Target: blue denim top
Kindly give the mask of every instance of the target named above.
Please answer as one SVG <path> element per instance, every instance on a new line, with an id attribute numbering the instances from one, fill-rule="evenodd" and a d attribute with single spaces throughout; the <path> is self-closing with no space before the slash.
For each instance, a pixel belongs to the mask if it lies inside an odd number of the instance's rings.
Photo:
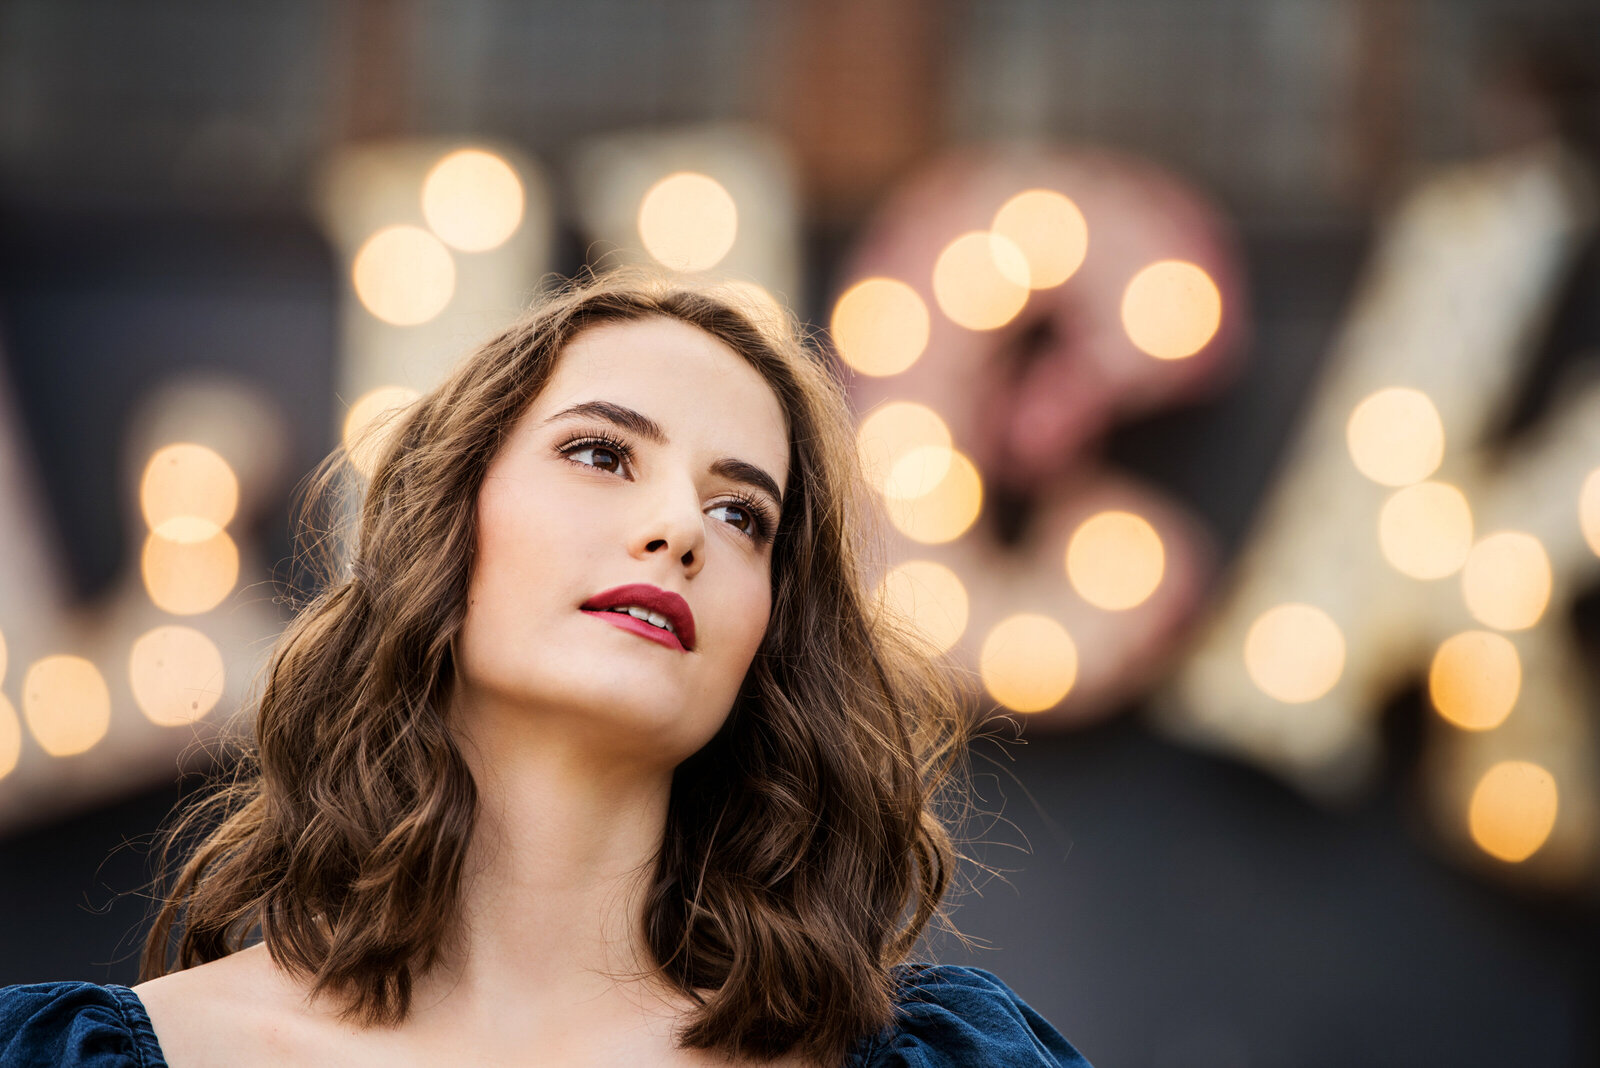
<path id="1" fill-rule="evenodd" d="M 1088 1063 L 1061 1034 L 995 976 L 985 970 L 954 966 L 915 964 L 895 969 L 898 988 L 896 1022 L 881 1033 L 861 1039 L 842 1068 L 1089 1068 Z M 75 1068 L 166 1068 L 166 1063 L 142 1001 L 126 986 L 68 981 L 0 988 L 0 1065 Z"/>

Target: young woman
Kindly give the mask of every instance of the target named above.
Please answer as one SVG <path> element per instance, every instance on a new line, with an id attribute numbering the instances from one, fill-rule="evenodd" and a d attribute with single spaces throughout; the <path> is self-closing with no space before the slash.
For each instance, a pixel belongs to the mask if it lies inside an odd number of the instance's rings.
<path id="1" fill-rule="evenodd" d="M 834 378 L 789 330 L 707 287 L 614 274 L 561 293 L 480 350 L 398 419 L 364 499 L 349 565 L 281 636 L 258 708 L 251 770 L 210 806 L 225 813 L 181 870 L 149 939 L 141 986 L 44 983 L 0 991 L 0 1063 L 205 1066 L 276 1065 L 1082 1065 L 1072 1046 L 998 980 L 982 970 L 902 963 L 944 897 L 955 856 L 933 804 L 960 750 L 965 696 L 948 671 L 874 608 L 862 540 L 870 532 L 847 404 Z"/>

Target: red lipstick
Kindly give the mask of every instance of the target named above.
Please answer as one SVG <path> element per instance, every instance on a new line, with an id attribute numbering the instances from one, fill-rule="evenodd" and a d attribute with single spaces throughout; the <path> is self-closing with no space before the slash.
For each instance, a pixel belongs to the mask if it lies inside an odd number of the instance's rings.
<path id="1" fill-rule="evenodd" d="M 585 613 L 601 617 L 613 624 L 669 646 L 687 651 L 696 647 L 693 615 L 686 601 L 679 595 L 649 584 L 635 583 L 612 588 L 596 595 L 579 607 Z M 623 612 L 606 611 L 627 606 L 637 606 L 665 617 L 674 630 L 668 631 Z"/>

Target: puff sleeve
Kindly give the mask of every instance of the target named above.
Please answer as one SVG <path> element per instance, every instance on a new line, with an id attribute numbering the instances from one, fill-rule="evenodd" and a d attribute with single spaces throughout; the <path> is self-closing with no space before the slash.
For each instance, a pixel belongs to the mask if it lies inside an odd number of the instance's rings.
<path id="1" fill-rule="evenodd" d="M 1055 1028 L 994 975 L 981 969 L 941 965 L 909 965 L 899 968 L 896 1021 L 890 1028 L 862 1044 L 846 1063 L 846 1068 L 1039 1068 L 1090 1068 L 1087 1061 Z"/>
<path id="2" fill-rule="evenodd" d="M 65 1066 L 69 1068 L 167 1068 L 143 1004 L 130 989 L 120 986 L 102 986 L 85 982 L 52 982 L 0 988 L 0 1066 Z"/>

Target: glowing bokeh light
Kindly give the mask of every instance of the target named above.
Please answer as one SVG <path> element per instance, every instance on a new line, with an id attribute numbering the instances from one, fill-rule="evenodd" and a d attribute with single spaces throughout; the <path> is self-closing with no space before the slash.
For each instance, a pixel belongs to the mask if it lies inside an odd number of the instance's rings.
<path id="1" fill-rule="evenodd" d="M 421 396 L 417 390 L 401 386 L 385 386 L 369 391 L 351 405 L 343 425 L 342 441 L 351 465 L 364 477 L 371 477 L 400 422 L 397 415 Z"/>
<path id="2" fill-rule="evenodd" d="M 1480 623 L 1498 630 L 1522 630 L 1533 626 L 1539 621 L 1548 605 L 1552 589 L 1552 571 L 1548 555 L 1537 537 L 1521 532 L 1504 531 L 1483 538 L 1470 551 L 1462 571 L 1462 593 L 1468 610 Z"/>
<path id="3" fill-rule="evenodd" d="M 1326 695 L 1338 681 L 1344 668 L 1346 647 L 1342 632 L 1328 614 L 1311 605 L 1291 603 L 1277 606 L 1263 613 L 1249 628 L 1244 645 L 1244 662 L 1250 678 L 1266 694 L 1285 703 L 1305 703 Z"/>
<path id="4" fill-rule="evenodd" d="M 912 540 L 925 544 L 941 544 L 955 540 L 969 529 L 981 511 L 982 485 L 977 469 L 970 459 L 957 450 L 944 450 L 948 455 L 943 459 L 947 465 L 944 475 L 924 493 L 913 497 L 885 496 L 888 515 L 894 526 Z M 921 484 L 924 473 L 936 467 L 941 459 L 926 455 L 930 450 L 926 447 L 913 450 L 894 464 L 885 483 L 909 487 Z"/>
<path id="5" fill-rule="evenodd" d="M 987 231 L 972 231 L 957 237 L 941 252 L 935 263 L 932 281 L 936 302 L 947 317 L 958 325 L 976 331 L 997 329 L 1009 323 L 1026 305 L 1030 291 L 1028 262 L 1022 251 L 1007 237 Z"/>
<path id="6" fill-rule="evenodd" d="M 90 661 L 77 656 L 55 655 L 43 658 L 32 665 L 25 676 L 22 693 L 24 714 L 30 731 L 41 747 L 52 756 L 70 756 L 89 750 L 104 737 L 109 726 L 111 707 L 109 691 L 99 671 Z"/>
<path id="7" fill-rule="evenodd" d="M 1145 602 L 1160 584 L 1164 573 L 1165 555 L 1161 538 L 1150 522 L 1135 514 L 1122 511 L 1105 511 L 1085 520 L 1069 538 L 1065 556 L 1065 570 L 1071 584 L 1083 599 L 1096 607 L 1113 611 L 1130 609 Z"/>
<path id="8" fill-rule="evenodd" d="M 189 627 L 168 625 L 155 628 L 140 636 L 133 644 L 129 660 L 129 678 L 136 703 L 150 721 L 161 726 L 177 726 L 191 723 L 205 716 L 222 696 L 225 675 L 221 653 L 207 636 Z"/>
<path id="9" fill-rule="evenodd" d="M 1473 792 L 1469 806 L 1469 830 L 1476 844 L 1488 854 L 1508 863 L 1518 863 L 1533 855 L 1545 843 L 1554 827 L 1559 805 L 1557 785 L 1553 775 L 1539 764 L 1523 761 L 1504 761 L 1494 765 L 1483 775 Z"/>
<path id="10" fill-rule="evenodd" d="M 1511 712 L 1519 695 L 1522 677 L 1520 659 L 1513 643 L 1502 635 L 1487 631 L 1475 630 L 1456 634 L 1445 640 L 1435 653 L 1429 672 L 1429 692 L 1434 707 L 1447 721 L 1466 730 L 1481 731 L 1499 726 Z"/>
<path id="11" fill-rule="evenodd" d="M 0 780 L 9 774 L 19 762 L 22 742 L 22 730 L 20 720 L 14 708 L 4 694 L 0 694 Z"/>
<path id="12" fill-rule="evenodd" d="M 238 501 L 239 489 L 237 478 L 228 463 L 213 450 L 194 443 L 176 443 L 157 450 L 147 463 L 140 485 L 140 503 L 145 520 L 150 529 L 168 540 L 180 542 L 204 541 L 221 531 L 234 516 Z"/>
<path id="13" fill-rule="evenodd" d="M 1167 260 L 1154 263 L 1137 272 L 1125 288 L 1121 308 L 1121 319 L 1128 336 L 1135 346 L 1148 355 L 1163 360 L 1183 359 L 1199 352 L 1214 336 L 1220 327 L 1222 312 L 1221 294 L 1211 277 L 1199 266 L 1185 261 Z"/>
<path id="14" fill-rule="evenodd" d="M 142 553 L 141 568 L 146 589 L 153 603 L 166 612 L 177 615 L 190 615 L 206 612 L 220 604 L 233 589 L 239 575 L 239 553 L 231 537 L 224 531 L 202 542 L 185 543 L 173 542 L 153 533 L 146 539 Z"/>
<path id="15" fill-rule="evenodd" d="M 894 500 L 914 500 L 932 493 L 948 475 L 955 451 L 948 446 L 926 445 L 906 451 L 896 458 L 883 479 L 882 492 L 885 497 Z"/>
<path id="16" fill-rule="evenodd" d="M 1422 481 L 1432 475 L 1442 461 L 1445 445 L 1443 425 L 1437 409 L 1427 395 L 1416 389 L 1393 387 L 1376 391 L 1358 403 L 1352 411 L 1346 426 L 1347 447 L 1355 466 L 1365 476 L 1383 485 L 1400 487 Z"/>
<path id="17" fill-rule="evenodd" d="M 1579 496 L 1579 516 L 1581 529 L 1586 542 L 1595 554 L 1600 555 L 1600 467 L 1589 473 L 1582 485 Z"/>
<path id="18" fill-rule="evenodd" d="M 1048 189 L 1034 189 L 1017 194 L 1000 207 L 990 229 L 1013 242 L 1025 257 L 1028 267 L 1028 283 L 1032 289 L 1044 289 L 1060 285 L 1074 274 L 1085 259 L 1088 247 L 1088 228 L 1083 215 L 1075 203 L 1063 194 Z"/>
<path id="19" fill-rule="evenodd" d="M 892 278 L 874 277 L 858 282 L 843 293 L 835 304 L 830 327 L 831 336 L 842 360 L 859 373 L 881 377 L 899 373 L 907 369 L 922 355 L 929 341 L 931 326 L 930 313 L 922 299 L 910 285 Z"/>
<path id="20" fill-rule="evenodd" d="M 880 584 L 879 595 L 886 606 L 906 619 L 939 652 L 947 651 L 959 640 L 967 625 L 969 613 L 969 596 L 959 576 L 948 567 L 933 561 L 913 560 L 899 564 L 887 573 Z"/>
<path id="21" fill-rule="evenodd" d="M 1473 523 L 1471 508 L 1464 494 L 1453 485 L 1439 482 L 1422 482 L 1399 489 L 1389 497 L 1379 514 L 1379 544 L 1385 559 L 1402 574 L 1421 580 L 1432 580 L 1452 575 L 1463 566 L 1472 547 Z"/>
<path id="22" fill-rule="evenodd" d="M 738 219 L 735 201 L 723 186 L 708 175 L 685 171 L 668 175 L 650 188 L 641 200 L 637 221 L 640 238 L 647 252 L 661 264 L 679 271 L 697 271 L 709 269 L 722 260 L 732 248 L 737 236 Z"/>
<path id="23" fill-rule="evenodd" d="M 1063 625 L 1047 616 L 1024 613 L 1008 617 L 995 626 L 984 639 L 979 656 L 980 675 L 987 692 L 1004 707 L 1019 712 L 1036 712 L 1053 708 L 1063 700 L 1076 682 L 1078 667 L 1077 647 Z"/>
<path id="24" fill-rule="evenodd" d="M 425 219 L 436 235 L 447 244 L 462 251 L 477 252 L 492 250 L 505 242 L 521 224 L 524 208 L 524 190 L 517 173 L 504 159 L 490 152 L 474 149 L 463 149 L 445 156 L 430 171 L 423 182 L 421 204 Z"/>
<path id="25" fill-rule="evenodd" d="M 359 299 L 371 314 L 388 323 L 400 326 L 418 325 L 434 318 L 447 306 L 454 294 L 456 279 L 454 263 L 448 250 L 433 234 L 414 226 L 397 225 L 385 228 L 372 235 L 356 254 L 352 267 L 352 279 Z"/>
<path id="26" fill-rule="evenodd" d="M 867 414 L 857 430 L 857 447 L 866 479 L 878 492 L 883 492 L 889 475 L 896 463 L 910 452 L 922 448 L 951 449 L 953 439 L 947 424 L 936 412 L 922 404 L 906 401 L 894 401 L 882 405 Z M 949 462 L 946 455 L 944 462 L 947 471 Z"/>

